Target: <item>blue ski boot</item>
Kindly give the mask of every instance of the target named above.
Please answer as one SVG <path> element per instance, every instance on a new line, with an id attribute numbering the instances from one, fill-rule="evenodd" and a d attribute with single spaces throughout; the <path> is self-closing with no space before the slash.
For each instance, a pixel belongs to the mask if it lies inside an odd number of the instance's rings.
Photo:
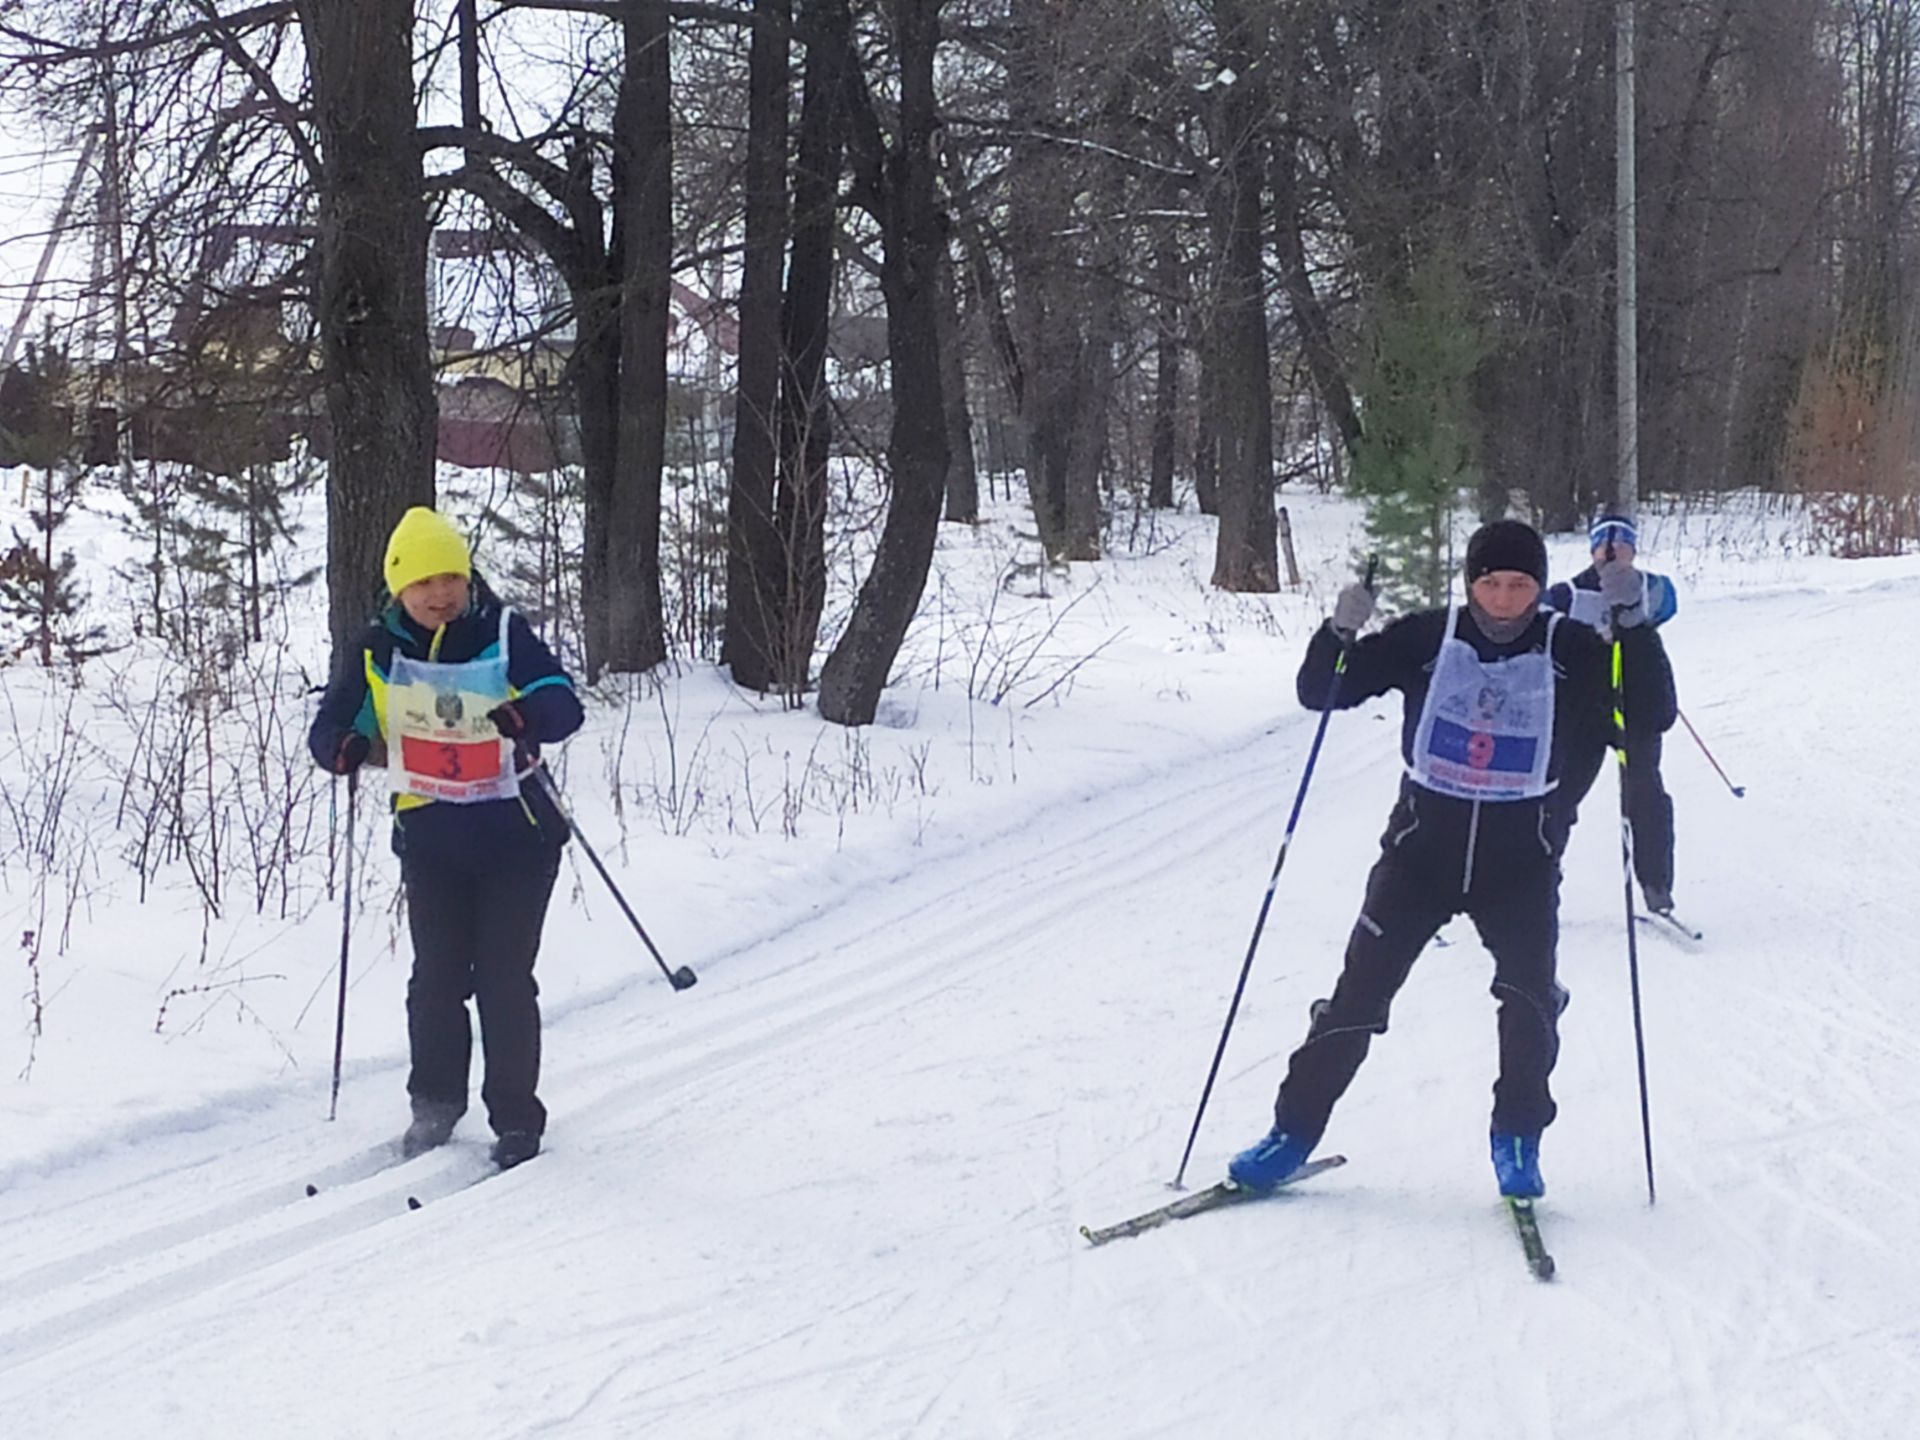
<path id="1" fill-rule="evenodd" d="M 1544 1185 L 1539 1166 L 1540 1135 L 1493 1131 L 1490 1136 L 1492 1160 L 1502 1196 L 1510 1198 L 1538 1198 L 1544 1194 Z"/>
<path id="2" fill-rule="evenodd" d="M 1276 1127 L 1258 1142 L 1236 1155 L 1229 1164 L 1228 1173 L 1234 1183 L 1246 1189 L 1263 1192 L 1271 1190 L 1287 1179 L 1306 1162 L 1318 1140 L 1288 1133 Z"/>

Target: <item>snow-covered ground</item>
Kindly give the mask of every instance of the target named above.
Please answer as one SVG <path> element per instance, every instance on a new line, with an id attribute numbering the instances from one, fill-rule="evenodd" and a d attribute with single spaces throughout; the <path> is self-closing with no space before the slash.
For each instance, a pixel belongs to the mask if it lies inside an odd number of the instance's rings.
<path id="1" fill-rule="evenodd" d="M 71 815 L 97 814 L 89 897 L 38 960 L 44 1034 L 21 1003 L 0 1023 L 0 1413 L 17 1436 L 1130 1437 L 1240 1434 L 1854 1439 L 1911 1435 L 1920 1389 L 1920 979 L 1909 718 L 1919 706 L 1920 559 L 1844 563 L 1798 555 L 1789 521 L 1739 508 L 1652 523 L 1647 560 L 1684 581 L 1683 612 L 1667 631 L 1686 712 L 1748 794 L 1735 800 L 1680 730 L 1665 768 L 1679 810 L 1681 907 L 1709 936 L 1695 953 L 1643 934 L 1640 954 L 1660 1203 L 1646 1204 L 1612 778 L 1604 776 L 1566 863 L 1561 964 L 1570 990 L 1542 1215 L 1561 1279 L 1532 1282 L 1494 1198 L 1484 1139 L 1494 1050 L 1488 961 L 1464 921 L 1424 957 L 1326 1140 L 1353 1162 L 1293 1194 L 1093 1250 L 1076 1233 L 1165 1200 L 1315 725 L 1291 699 L 1297 657 L 1358 541 L 1357 516 L 1342 502 L 1289 497 L 1308 586 L 1260 601 L 1209 592 L 1207 522 L 1166 519 L 1151 545 L 1040 584 L 1013 510 L 943 540 L 938 581 L 880 725 L 854 735 L 748 701 L 700 667 L 598 706 L 565 771 L 583 821 L 668 956 L 702 978 L 672 993 L 584 866 L 564 879 L 544 945 L 549 1151 L 485 1184 L 485 1124 L 472 1114 L 447 1152 L 377 1170 L 404 1116 L 403 943 L 382 827 L 361 807 L 361 894 L 339 1120 L 325 1121 L 340 910 L 324 897 L 324 843 L 308 854 L 285 919 L 258 916 L 242 880 L 216 919 L 177 866 L 139 904 L 97 772 L 76 761 Z M 1396 780 L 1397 710 L 1385 703 L 1334 719 L 1188 1179 L 1204 1182 L 1264 1127 L 1284 1059 L 1332 978 Z M 17 666 L 0 674 L 14 721 L 0 780 L 17 794 L 65 699 Z M 9 860 L 0 924 L 32 929 L 30 868 Z"/>

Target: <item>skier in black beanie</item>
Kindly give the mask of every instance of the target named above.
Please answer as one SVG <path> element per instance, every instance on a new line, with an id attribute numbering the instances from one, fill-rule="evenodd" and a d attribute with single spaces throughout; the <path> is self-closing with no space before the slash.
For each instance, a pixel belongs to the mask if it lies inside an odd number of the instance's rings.
<path id="1" fill-rule="evenodd" d="M 1492 1104 L 1491 1149 L 1500 1191 L 1511 1198 L 1540 1196 L 1539 1141 L 1556 1114 L 1548 1083 L 1558 1050 L 1557 1020 L 1568 998 L 1556 979 L 1560 861 L 1578 803 L 1598 772 L 1613 734 L 1610 652 L 1593 630 L 1540 608 L 1548 561 L 1539 533 L 1520 521 L 1500 519 L 1477 530 L 1466 548 L 1467 603 L 1411 613 L 1357 640 L 1374 609 L 1373 595 L 1357 583 L 1339 593 L 1331 619 L 1314 634 L 1296 681 L 1299 698 L 1308 709 L 1351 708 L 1393 689 L 1402 692 L 1405 773 L 1333 995 L 1314 1004 L 1306 1040 L 1291 1056 L 1270 1134 L 1232 1160 L 1229 1175 L 1240 1185 L 1263 1191 L 1281 1183 L 1309 1158 L 1376 1035 L 1387 1031 L 1390 1005 L 1422 949 L 1448 919 L 1464 910 L 1493 956 L 1500 1062 Z M 1629 629 L 1621 637 L 1627 704 L 1644 697 L 1636 722 L 1664 731 L 1673 721 L 1664 652 Z"/>

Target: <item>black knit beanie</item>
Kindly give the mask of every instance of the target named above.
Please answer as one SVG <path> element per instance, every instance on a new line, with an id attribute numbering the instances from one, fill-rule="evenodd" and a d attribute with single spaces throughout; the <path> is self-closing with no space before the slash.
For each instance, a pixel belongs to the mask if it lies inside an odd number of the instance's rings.
<path id="1" fill-rule="evenodd" d="M 1539 534 L 1530 526 L 1518 520 L 1501 519 L 1482 526 L 1469 540 L 1466 555 L 1466 577 L 1469 585 L 1482 576 L 1498 571 L 1516 571 L 1531 576 L 1544 591 L 1547 582 L 1548 564 L 1545 546 Z"/>

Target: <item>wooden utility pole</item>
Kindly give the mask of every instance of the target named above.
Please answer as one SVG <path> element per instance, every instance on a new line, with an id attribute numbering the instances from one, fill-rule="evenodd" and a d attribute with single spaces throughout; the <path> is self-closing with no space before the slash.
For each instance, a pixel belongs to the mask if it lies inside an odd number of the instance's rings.
<path id="1" fill-rule="evenodd" d="M 1638 511 L 1637 306 L 1637 245 L 1634 0 L 1616 0 L 1616 394 L 1618 437 L 1616 507 L 1631 517 Z"/>

